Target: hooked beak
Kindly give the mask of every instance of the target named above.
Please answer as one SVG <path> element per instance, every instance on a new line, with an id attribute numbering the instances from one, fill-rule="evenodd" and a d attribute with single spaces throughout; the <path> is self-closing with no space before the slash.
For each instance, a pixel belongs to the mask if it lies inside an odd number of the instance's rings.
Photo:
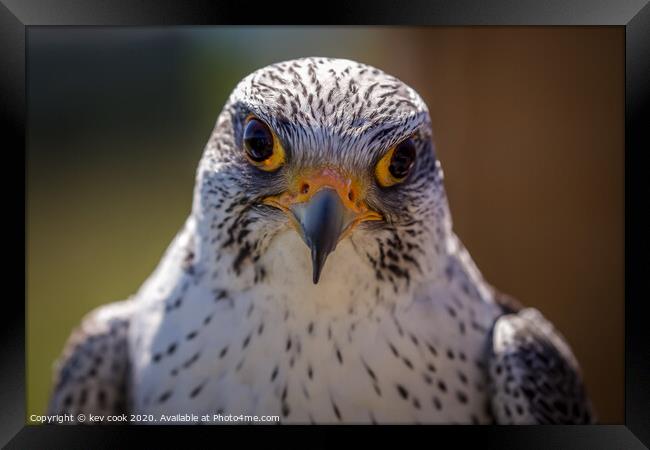
<path id="1" fill-rule="evenodd" d="M 314 284 L 318 283 L 323 266 L 327 257 L 335 248 L 343 232 L 354 218 L 350 211 L 345 208 L 339 199 L 336 191 L 326 188 L 317 193 L 306 203 L 297 203 L 290 208 L 301 228 L 301 236 L 311 251 Z"/>
<path id="2" fill-rule="evenodd" d="M 263 203 L 280 208 L 285 212 L 311 252 L 313 284 L 317 284 L 328 255 L 335 250 L 338 243 L 349 234 L 355 226 L 364 221 L 382 219 L 381 215 L 366 206 L 361 194 L 362 189 L 349 178 L 332 169 L 326 168 L 298 179 L 293 188 L 278 196 L 267 197 Z"/>

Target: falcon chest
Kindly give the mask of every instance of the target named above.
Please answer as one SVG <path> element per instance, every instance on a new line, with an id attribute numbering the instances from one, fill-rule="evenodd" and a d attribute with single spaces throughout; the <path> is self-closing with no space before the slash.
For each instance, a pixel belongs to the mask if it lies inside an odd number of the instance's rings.
<path id="1" fill-rule="evenodd" d="M 265 281 L 237 291 L 217 290 L 200 285 L 189 287 L 185 302 L 176 315 L 166 314 L 148 344 L 150 357 L 158 360 L 134 369 L 135 390 L 134 409 L 140 412 L 161 412 L 278 415 L 285 422 L 488 422 L 486 382 L 483 359 L 490 319 L 484 304 L 450 282 L 438 287 L 424 286 L 402 293 L 384 292 L 375 281 L 371 268 L 358 257 L 352 242 L 343 241 L 329 260 L 318 285 L 311 284 L 309 255 L 297 236 L 288 232 L 278 237 L 260 262 L 266 268 Z"/>

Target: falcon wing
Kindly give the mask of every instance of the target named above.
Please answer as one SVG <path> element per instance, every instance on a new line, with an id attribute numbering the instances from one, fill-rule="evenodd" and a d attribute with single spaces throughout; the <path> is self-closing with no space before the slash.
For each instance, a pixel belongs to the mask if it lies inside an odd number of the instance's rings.
<path id="1" fill-rule="evenodd" d="M 127 334 L 133 303 L 129 300 L 102 306 L 92 311 L 85 316 L 81 324 L 69 337 L 62 354 L 55 366 L 54 377 L 54 388 L 48 408 L 48 414 L 78 413 L 95 414 L 115 414 L 127 412 L 128 406 L 128 384 L 129 362 Z"/>
<path id="2" fill-rule="evenodd" d="M 565 340 L 543 316 L 540 312 L 532 308 L 527 308 L 505 314 L 496 321 L 493 331 L 491 354 L 489 360 L 489 368 L 492 391 L 492 408 L 498 424 L 585 424 L 594 422 L 594 415 L 583 384 L 578 364 Z"/>

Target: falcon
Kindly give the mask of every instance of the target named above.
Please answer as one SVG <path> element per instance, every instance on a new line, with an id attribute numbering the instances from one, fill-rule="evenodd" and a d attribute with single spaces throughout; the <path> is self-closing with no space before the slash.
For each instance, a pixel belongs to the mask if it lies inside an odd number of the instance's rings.
<path id="1" fill-rule="evenodd" d="M 373 67 L 349 60 L 313 57 L 272 64 L 245 77 L 230 95 L 207 142 L 197 172 L 191 213 L 155 270 L 132 298 L 92 310 L 71 335 L 56 366 L 49 413 L 135 414 L 157 424 L 163 415 L 196 414 L 199 423 L 214 415 L 277 416 L 282 423 L 433 423 L 482 424 L 592 423 L 595 419 L 578 364 L 564 338 L 541 313 L 499 293 L 485 281 L 453 229 L 440 164 L 435 151 L 428 108 L 416 92 L 400 80 Z"/>

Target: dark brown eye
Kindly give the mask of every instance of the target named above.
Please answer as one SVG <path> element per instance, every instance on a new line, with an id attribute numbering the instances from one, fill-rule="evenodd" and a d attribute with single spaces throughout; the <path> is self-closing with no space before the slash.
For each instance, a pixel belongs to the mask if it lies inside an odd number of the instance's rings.
<path id="1" fill-rule="evenodd" d="M 410 171 L 415 161 L 416 153 L 415 146 L 412 138 L 408 138 L 391 148 L 378 162 L 375 169 L 375 173 L 378 183 L 384 187 L 390 187 L 404 180 Z"/>
<path id="2" fill-rule="evenodd" d="M 255 163 L 260 163 L 268 159 L 273 155 L 274 149 L 274 143 L 273 134 L 266 124 L 259 120 L 253 118 L 247 122 L 244 131 L 243 140 L 246 153 L 249 158 Z"/>
<path id="3" fill-rule="evenodd" d="M 400 180 L 407 176 L 415 160 L 415 146 L 411 138 L 409 138 L 397 145 L 393 153 L 388 169 L 390 173 L 395 179 Z"/>

